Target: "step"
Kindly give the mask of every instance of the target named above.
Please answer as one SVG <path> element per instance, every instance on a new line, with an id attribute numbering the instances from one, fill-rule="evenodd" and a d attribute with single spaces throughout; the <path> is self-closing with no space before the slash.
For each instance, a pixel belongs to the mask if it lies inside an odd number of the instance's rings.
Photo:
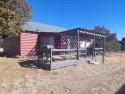
<path id="1" fill-rule="evenodd" d="M 88 63 L 93 64 L 97 64 L 95 65 L 100 64 L 100 62 L 95 60 L 87 60 Z"/>

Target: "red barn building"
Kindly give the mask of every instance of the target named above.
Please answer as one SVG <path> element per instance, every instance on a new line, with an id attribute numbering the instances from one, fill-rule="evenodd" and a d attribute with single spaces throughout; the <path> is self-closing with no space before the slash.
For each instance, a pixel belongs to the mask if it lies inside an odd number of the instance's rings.
<path id="1" fill-rule="evenodd" d="M 80 37 L 81 41 L 87 40 L 90 44 L 92 42 L 93 38 L 93 34 L 95 34 L 97 36 L 103 36 L 103 35 L 96 33 L 98 32 L 92 33 L 91 31 L 79 28 L 68 30 L 64 28 L 54 26 L 43 24 L 36 23 L 32 22 L 27 22 L 21 27 L 25 30 L 24 33 L 23 33 L 18 36 L 14 37 L 9 37 L 4 39 L 4 53 L 8 55 L 12 55 L 29 56 L 34 56 L 38 55 L 38 50 L 39 52 L 40 45 L 51 45 L 55 48 L 60 49 L 66 49 L 67 47 L 67 41 L 69 38 L 70 36 L 70 48 L 76 48 L 76 44 L 77 37 L 75 36 L 76 34 L 75 32 L 82 30 L 83 35 L 87 35 L 85 36 Z"/>
<path id="2" fill-rule="evenodd" d="M 59 27 L 43 24 L 32 22 L 28 22 L 26 23 L 21 27 L 25 30 L 24 33 L 20 34 L 19 36 L 13 37 L 8 37 L 4 39 L 4 53 L 8 55 L 9 55 L 13 56 L 12 55 L 16 56 L 14 55 L 27 56 L 32 56 L 37 55 L 38 49 L 40 45 L 52 45 L 56 48 L 59 48 L 60 38 L 59 32 L 67 30 L 64 28 Z"/>

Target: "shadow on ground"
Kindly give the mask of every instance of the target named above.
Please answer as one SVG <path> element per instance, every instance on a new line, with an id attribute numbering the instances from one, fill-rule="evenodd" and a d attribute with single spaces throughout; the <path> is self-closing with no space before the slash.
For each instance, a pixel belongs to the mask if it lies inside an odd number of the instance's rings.
<path id="1" fill-rule="evenodd" d="M 46 64 L 38 62 L 38 60 L 21 60 L 18 62 L 21 67 L 29 68 L 42 69 L 46 70 L 50 70 L 50 65 L 48 64 Z"/>
<path id="2" fill-rule="evenodd" d="M 113 94 L 125 94 L 125 84 L 123 84 L 119 89 L 118 91 Z"/>
<path id="3" fill-rule="evenodd" d="M 27 61 L 24 60 L 20 60 L 19 64 L 21 67 L 32 68 L 40 68 L 37 63 L 37 61 L 33 60 L 25 60 Z"/>

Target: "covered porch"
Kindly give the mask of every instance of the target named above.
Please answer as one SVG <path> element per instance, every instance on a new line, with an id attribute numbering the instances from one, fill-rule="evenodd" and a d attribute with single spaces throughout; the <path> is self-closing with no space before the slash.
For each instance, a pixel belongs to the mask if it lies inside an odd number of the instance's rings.
<path id="1" fill-rule="evenodd" d="M 101 62 L 105 63 L 104 62 L 105 52 L 105 34 L 101 34 L 97 32 L 95 32 L 88 30 L 80 28 L 76 28 L 76 29 L 67 30 L 67 31 L 60 32 L 61 40 L 60 44 L 60 48 L 58 49 L 53 48 L 49 47 L 40 48 L 39 50 L 38 61 L 40 66 L 48 70 L 50 70 L 65 67 L 78 64 L 81 63 L 87 62 L 96 63 L 98 61 L 98 57 L 101 57 Z M 96 46 L 96 39 L 99 38 L 102 40 L 102 47 L 98 48 Z"/>

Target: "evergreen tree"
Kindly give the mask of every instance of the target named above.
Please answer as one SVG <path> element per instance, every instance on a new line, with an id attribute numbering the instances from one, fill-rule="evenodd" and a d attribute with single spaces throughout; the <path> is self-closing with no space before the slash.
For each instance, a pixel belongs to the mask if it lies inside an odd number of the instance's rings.
<path id="1" fill-rule="evenodd" d="M 125 37 L 124 36 L 120 42 L 121 44 L 121 50 L 125 51 Z"/>
<path id="2" fill-rule="evenodd" d="M 0 36 L 4 37 L 9 36 L 14 36 L 20 34 L 21 30 L 21 29 L 20 25 L 24 22 L 30 21 L 29 20 L 31 17 L 31 8 L 30 8 L 25 0 L 0 0 Z"/>
<path id="3" fill-rule="evenodd" d="M 94 26 L 96 27 L 92 30 L 95 32 L 97 32 L 101 33 L 106 34 L 106 46 L 105 44 L 106 51 L 115 51 L 115 52 L 119 50 L 120 50 L 120 44 L 116 36 L 116 33 L 111 33 L 110 30 L 107 29 L 103 26 L 97 25 L 99 26 Z M 102 38 L 98 37 L 96 37 L 96 47 L 102 47 L 103 45 L 103 43 Z"/>
<path id="4" fill-rule="evenodd" d="M 94 27 L 96 28 L 93 29 L 94 32 L 97 32 L 108 35 L 109 33 L 110 35 L 110 31 L 103 26 L 98 25 Z"/>
<path id="5" fill-rule="evenodd" d="M 112 34 L 107 35 L 106 40 L 106 50 L 108 51 L 112 51 L 116 52 L 120 50 L 121 46 L 119 41 L 118 40 L 116 36 L 116 33 L 112 33 Z"/>
<path id="6" fill-rule="evenodd" d="M 4 47 L 3 46 L 3 43 L 2 36 L 0 36 L 0 48 Z"/>

